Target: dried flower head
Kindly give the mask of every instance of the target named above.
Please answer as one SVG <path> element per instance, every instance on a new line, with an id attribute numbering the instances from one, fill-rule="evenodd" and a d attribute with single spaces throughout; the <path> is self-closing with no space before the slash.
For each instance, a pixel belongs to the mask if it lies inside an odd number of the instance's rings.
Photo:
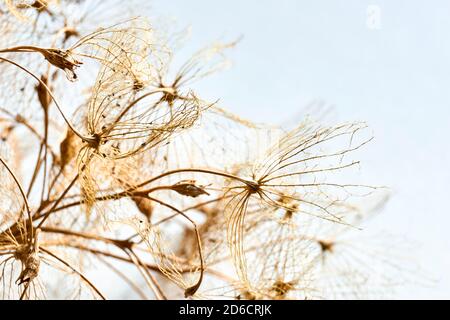
<path id="1" fill-rule="evenodd" d="M 246 213 L 249 207 L 259 207 L 261 211 L 268 207 L 285 209 L 338 223 L 345 223 L 345 212 L 341 209 L 351 195 L 352 190 L 363 189 L 365 194 L 374 189 L 373 187 L 355 184 L 347 184 L 336 181 L 330 180 L 330 175 L 334 172 L 339 180 L 339 172 L 350 167 L 357 165 L 357 161 L 345 161 L 345 156 L 366 144 L 372 138 L 366 138 L 358 142 L 355 135 L 364 128 L 365 124 L 346 124 L 334 127 L 320 127 L 307 121 L 292 131 L 283 136 L 278 143 L 271 147 L 264 157 L 264 161 L 255 163 L 251 171 L 247 173 L 249 177 L 243 181 L 237 181 L 237 185 L 230 186 L 231 199 L 226 208 L 226 214 L 228 218 L 228 235 L 231 251 L 234 258 L 241 278 L 245 280 L 247 275 L 243 244 L 244 230 Z M 289 199 L 290 205 L 286 204 L 285 199 Z"/>

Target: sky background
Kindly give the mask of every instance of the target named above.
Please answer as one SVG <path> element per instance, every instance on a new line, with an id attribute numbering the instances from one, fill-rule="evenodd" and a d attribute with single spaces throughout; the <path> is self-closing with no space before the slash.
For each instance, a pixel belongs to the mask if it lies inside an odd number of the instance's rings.
<path id="1" fill-rule="evenodd" d="M 220 98 L 220 103 L 239 115 L 256 121 L 278 123 L 289 123 L 300 118 L 301 112 L 309 103 L 318 101 L 332 108 L 333 121 L 366 120 L 374 132 L 375 139 L 361 154 L 362 166 L 361 173 L 366 181 L 389 186 L 393 195 L 378 221 L 390 232 L 405 236 L 417 245 L 411 253 L 421 265 L 425 275 L 434 279 L 434 286 L 416 286 L 414 290 L 406 289 L 399 291 L 398 298 L 450 298 L 450 249 L 449 231 L 450 218 L 448 210 L 450 171 L 450 155 L 448 139 L 450 135 L 450 59 L 450 18 L 450 1 L 370 1 L 361 0 L 331 1 L 306 1 L 230 0 L 226 1 L 184 0 L 152 0 L 151 15 L 176 20 L 179 27 L 192 26 L 192 34 L 183 51 L 188 54 L 216 40 L 233 40 L 243 35 L 242 41 L 228 55 L 234 64 L 231 69 L 200 82 L 196 87 L 207 98 Z"/>

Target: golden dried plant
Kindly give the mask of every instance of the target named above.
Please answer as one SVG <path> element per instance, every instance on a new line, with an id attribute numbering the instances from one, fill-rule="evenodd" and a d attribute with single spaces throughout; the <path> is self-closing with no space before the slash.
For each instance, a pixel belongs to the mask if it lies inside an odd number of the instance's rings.
<path id="1" fill-rule="evenodd" d="M 3 0 L 0 4 L 0 24 L 3 36 L 0 42 L 0 73 L 3 89 L 0 98 L 0 296 L 5 299 L 84 298 L 107 299 L 95 277 L 87 277 L 88 272 L 94 270 L 129 287 L 131 297 L 165 299 L 185 297 L 191 299 L 219 298 L 248 299 L 366 298 L 386 293 L 396 286 L 417 278 L 413 268 L 397 255 L 380 252 L 393 243 L 371 245 L 362 239 L 362 223 L 368 220 L 370 194 L 379 195 L 385 189 L 357 182 L 351 171 L 360 165 L 353 157 L 372 139 L 364 123 L 325 125 L 307 118 L 290 131 L 270 124 L 256 124 L 229 111 L 215 100 L 208 101 L 191 86 L 228 65 L 225 51 L 236 46 L 237 42 L 214 44 L 198 51 L 178 67 L 174 62 L 177 46 L 170 44 L 172 36 L 163 36 L 168 30 L 155 30 L 148 19 L 134 16 L 137 10 L 130 1 L 49 1 Z M 109 21 L 120 10 L 123 21 Z M 59 76 L 62 70 L 69 81 Z"/>

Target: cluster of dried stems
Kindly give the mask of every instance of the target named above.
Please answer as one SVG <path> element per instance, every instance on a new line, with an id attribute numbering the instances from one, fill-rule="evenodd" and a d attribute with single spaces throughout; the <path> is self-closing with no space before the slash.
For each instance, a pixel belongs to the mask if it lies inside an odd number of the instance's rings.
<path id="1" fill-rule="evenodd" d="M 223 68 L 227 62 L 223 53 L 236 43 L 217 43 L 199 51 L 177 67 L 173 53 L 180 41 L 182 32 L 170 34 L 170 30 L 151 27 L 147 19 L 133 17 L 133 10 L 143 10 L 135 1 L 3 0 L 0 6 L 0 70 L 2 89 L 0 100 L 0 297 L 16 299 L 45 298 L 107 298 L 100 288 L 106 283 L 119 290 L 121 284 L 130 285 L 129 297 L 165 299 L 173 298 L 290 299 L 332 298 L 364 298 L 382 296 L 407 279 L 406 264 L 393 249 L 397 247 L 384 234 L 366 238 L 362 226 L 382 205 L 386 197 L 377 187 L 348 182 L 359 162 L 349 158 L 371 140 L 364 123 L 346 123 L 338 125 L 322 125 L 308 118 L 290 131 L 245 120 L 221 107 L 217 100 L 205 101 L 190 88 L 191 84 Z M 109 22 L 115 16 L 123 17 L 116 24 Z"/>

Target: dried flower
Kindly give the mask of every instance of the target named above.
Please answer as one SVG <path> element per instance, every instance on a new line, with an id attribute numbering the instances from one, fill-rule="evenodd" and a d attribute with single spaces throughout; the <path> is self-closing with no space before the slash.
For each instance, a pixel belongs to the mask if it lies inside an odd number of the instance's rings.
<path id="1" fill-rule="evenodd" d="M 81 1 L 7 0 L 0 3 L 0 23 L 4 48 L 0 48 L 0 73 L 7 92 L 0 101 L 0 297 L 15 299 L 51 298 L 106 299 L 86 272 L 90 266 L 110 271 L 108 281 L 121 278 L 138 298 L 187 298 L 274 299 L 355 298 L 373 297 L 402 282 L 420 279 L 411 266 L 391 253 L 392 240 L 379 245 L 386 237 L 374 237 L 375 243 L 362 239 L 361 223 L 367 222 L 366 206 L 356 202 L 379 188 L 349 181 L 345 171 L 360 164 L 349 157 L 372 139 L 364 135 L 366 125 L 358 122 L 326 127 L 308 119 L 273 143 L 274 126 L 247 121 L 218 105 L 202 99 L 189 86 L 228 66 L 224 51 L 237 43 L 217 43 L 198 51 L 171 74 L 175 48 L 162 36 L 168 29 L 155 30 L 143 16 L 111 24 L 112 15 L 123 17 L 128 10 L 143 11 L 142 7 L 118 0 L 104 1 L 99 0 Z M 121 267 L 130 264 L 140 275 Z M 61 79 L 61 69 L 72 83 Z M 265 152 L 259 158 L 261 145 Z"/>
<path id="2" fill-rule="evenodd" d="M 67 79 L 74 82 L 77 78 L 75 71 L 75 69 L 81 66 L 83 62 L 74 59 L 70 51 L 66 51 L 58 49 L 46 49 L 41 51 L 47 61 L 51 63 L 54 66 L 62 70 L 66 73 Z"/>
<path id="3" fill-rule="evenodd" d="M 245 219 L 246 213 L 250 206 L 265 208 L 269 207 L 291 210 L 294 203 L 296 212 L 316 217 L 338 223 L 347 223 L 343 219 L 344 213 L 342 207 L 349 197 L 351 189 L 373 190 L 374 187 L 330 181 L 329 175 L 358 164 L 357 160 L 343 163 L 344 156 L 349 153 L 358 149 L 368 142 L 371 138 L 363 139 L 361 143 L 355 142 L 355 134 L 364 128 L 364 124 L 346 124 L 325 129 L 306 122 L 297 128 L 283 136 L 278 143 L 271 147 L 264 157 L 264 162 L 256 163 L 248 174 L 248 179 L 243 185 L 230 186 L 231 201 L 227 204 L 226 213 L 228 220 L 228 235 L 231 252 L 236 262 L 237 269 L 241 278 L 246 281 L 247 275 L 243 244 Z M 339 143 L 343 144 L 342 150 L 333 145 Z M 283 199 L 289 199 L 292 205 L 288 206 Z M 332 144 L 335 151 L 325 150 Z M 329 161 L 335 161 L 336 164 L 329 165 Z"/>

